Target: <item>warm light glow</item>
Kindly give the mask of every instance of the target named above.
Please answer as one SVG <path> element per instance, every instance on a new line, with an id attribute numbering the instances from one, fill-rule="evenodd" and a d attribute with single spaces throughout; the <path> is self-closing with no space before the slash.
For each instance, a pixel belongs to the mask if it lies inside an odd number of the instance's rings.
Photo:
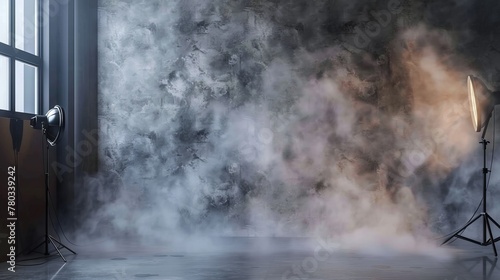
<path id="1" fill-rule="evenodd" d="M 477 102 L 474 87 L 471 76 L 468 76 L 467 85 L 468 83 L 468 90 L 470 109 L 473 126 L 476 132 L 480 132 L 479 121 L 479 117 L 478 113 Z"/>

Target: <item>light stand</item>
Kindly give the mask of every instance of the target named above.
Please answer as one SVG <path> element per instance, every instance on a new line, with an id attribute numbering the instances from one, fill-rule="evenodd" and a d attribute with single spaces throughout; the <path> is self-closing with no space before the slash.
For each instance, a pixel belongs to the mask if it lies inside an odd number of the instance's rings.
<path id="1" fill-rule="evenodd" d="M 57 105 L 44 116 L 37 116 L 31 119 L 31 126 L 36 129 L 40 129 L 41 127 L 46 143 L 45 169 L 45 234 L 44 241 L 35 247 L 32 251 L 33 251 L 45 244 L 45 251 L 44 253 L 46 256 L 50 255 L 49 250 L 49 242 L 53 245 L 60 257 L 66 262 L 66 260 L 60 251 L 60 249 L 64 248 L 74 254 L 77 254 L 48 233 L 49 209 L 49 150 L 50 146 L 54 146 L 59 139 L 64 123 L 64 114 L 62 108 Z M 55 244 L 57 243 L 62 247 L 60 248 Z"/>
<path id="2" fill-rule="evenodd" d="M 485 128 L 482 135 L 482 139 L 480 143 L 483 147 L 483 166 L 482 170 L 483 176 L 483 198 L 482 202 L 483 206 L 483 212 L 479 214 L 453 235 L 444 241 L 442 244 L 446 244 L 453 238 L 457 238 L 473 243 L 483 246 L 487 246 L 491 244 L 493 247 L 495 258 L 498 254 L 495 244 L 496 241 L 500 240 L 500 237 L 494 239 L 491 228 L 490 221 L 500 228 L 500 224 L 495 221 L 487 212 L 487 173 L 491 172 L 486 165 L 486 152 L 487 144 L 491 143 L 485 139 L 485 135 L 489 121 L 491 117 L 491 112 L 487 119 Z M 480 218 L 482 218 L 483 222 L 482 242 L 477 241 L 461 235 L 464 230 Z M 487 230 L 489 235 L 490 239 L 487 240 Z"/>
<path id="3" fill-rule="evenodd" d="M 487 212 L 487 174 L 492 171 L 488 169 L 486 165 L 486 149 L 489 142 L 485 138 L 486 131 L 494 109 L 495 105 L 500 104 L 500 92 L 494 92 L 488 89 L 484 83 L 479 78 L 472 76 L 468 76 L 467 80 L 468 96 L 473 127 L 476 132 L 480 132 L 483 127 L 484 129 L 482 135 L 480 144 L 483 146 L 483 166 L 482 170 L 483 176 L 483 198 L 482 202 L 483 206 L 483 212 L 476 216 L 454 234 L 443 242 L 442 245 L 447 243 L 454 237 L 476 244 L 483 246 L 493 245 L 495 257 L 497 257 L 497 250 L 495 244 L 496 241 L 500 240 L 500 237 L 494 239 L 492 232 L 490 222 L 494 223 L 500 229 L 500 224 L 495 221 Z M 469 226 L 480 218 L 482 218 L 483 222 L 482 242 L 477 241 L 467 237 L 462 236 L 461 233 Z M 487 241 L 487 234 L 490 237 Z"/>

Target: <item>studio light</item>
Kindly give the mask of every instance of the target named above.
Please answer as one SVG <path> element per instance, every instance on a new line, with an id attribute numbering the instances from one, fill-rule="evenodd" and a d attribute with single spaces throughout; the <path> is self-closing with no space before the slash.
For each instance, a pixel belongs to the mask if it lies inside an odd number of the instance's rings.
<path id="1" fill-rule="evenodd" d="M 450 237 L 443 242 L 444 245 L 454 238 L 458 238 L 478 245 L 485 246 L 492 245 L 495 256 L 497 256 L 497 251 L 495 243 L 500 239 L 500 237 L 494 238 L 491 227 L 491 222 L 500 229 L 500 224 L 493 219 L 487 212 L 487 174 L 492 171 L 488 169 L 486 165 L 486 152 L 487 144 L 491 143 L 485 139 L 485 136 L 492 113 L 496 105 L 500 104 L 500 92 L 494 92 L 488 89 L 480 79 L 473 76 L 468 76 L 467 80 L 468 96 L 473 127 L 476 132 L 483 130 L 480 143 L 483 147 L 483 165 L 482 169 L 483 177 L 483 198 L 482 200 L 483 212 L 479 214 L 467 222 L 466 225 L 457 231 Z M 468 227 L 481 218 L 482 222 L 482 240 L 478 241 L 461 235 L 465 230 Z"/>
<path id="2" fill-rule="evenodd" d="M 479 78 L 472 76 L 468 76 L 467 80 L 467 84 L 471 116 L 474 130 L 477 132 L 480 132 L 482 128 L 486 126 L 490 116 L 495 106 L 496 105 L 500 104 L 500 92 L 494 92 L 488 89 L 485 85 Z"/>
<path id="3" fill-rule="evenodd" d="M 50 255 L 49 250 L 49 243 L 53 246 L 65 263 L 66 260 L 60 251 L 60 249 L 64 248 L 74 254 L 77 254 L 48 233 L 49 209 L 49 195 L 50 197 L 49 188 L 49 150 L 50 146 L 55 146 L 60 139 L 65 125 L 64 120 L 64 112 L 61 106 L 57 105 L 51 109 L 44 115 L 39 115 L 31 118 L 30 123 L 31 127 L 35 129 L 41 129 L 45 137 L 46 142 L 51 145 L 46 145 L 47 152 L 45 153 L 45 188 L 46 192 L 45 205 L 45 235 L 44 239 L 33 251 L 43 245 L 44 245 L 46 256 Z"/>
<path id="4" fill-rule="evenodd" d="M 55 146 L 61 135 L 63 131 L 64 127 L 64 112 L 61 106 L 57 105 L 48 111 L 45 115 L 41 115 L 31 118 L 30 123 L 31 127 L 35 129 L 40 129 L 44 130 L 44 133 L 46 137 L 47 141 L 51 146 Z"/>

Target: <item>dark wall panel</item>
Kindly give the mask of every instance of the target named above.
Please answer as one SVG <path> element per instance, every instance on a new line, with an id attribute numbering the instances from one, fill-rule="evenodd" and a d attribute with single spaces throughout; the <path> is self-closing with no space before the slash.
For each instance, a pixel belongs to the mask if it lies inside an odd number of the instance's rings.
<path id="1" fill-rule="evenodd" d="M 16 168 L 17 184 L 17 200 L 15 208 L 19 216 L 16 224 L 18 231 L 16 234 L 16 248 L 18 252 L 28 249 L 32 249 L 37 243 L 43 241 L 45 199 L 44 190 L 44 178 L 42 148 L 43 135 L 40 130 L 35 130 L 31 128 L 28 121 L 17 120 L 18 124 L 22 126 L 22 140 L 18 157 L 18 167 Z M 10 119 L 0 117 L 0 203 L 2 211 L 0 211 L 0 219 L 3 225 L 7 218 L 7 206 L 8 198 L 7 194 L 8 176 L 7 171 L 9 166 L 15 166 L 16 161 L 11 134 L 11 127 L 15 126 Z M 0 229 L 0 260 L 5 260 L 8 247 L 7 240 L 9 233 L 7 227 L 3 226 Z M 54 185 L 51 185 L 51 192 L 55 193 Z"/>

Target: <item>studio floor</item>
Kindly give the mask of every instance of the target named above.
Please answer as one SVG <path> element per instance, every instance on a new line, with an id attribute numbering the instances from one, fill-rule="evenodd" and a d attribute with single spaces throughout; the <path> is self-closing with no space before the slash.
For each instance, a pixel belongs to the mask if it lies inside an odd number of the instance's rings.
<path id="1" fill-rule="evenodd" d="M 0 264 L 0 279 L 167 279 L 171 280 L 224 279 L 262 279 L 266 280 L 287 279 L 415 279 L 423 280 L 428 279 L 450 280 L 469 279 L 500 279 L 500 269 L 496 266 L 497 260 L 494 256 L 491 247 L 482 247 L 458 241 L 451 246 L 453 257 L 436 258 L 431 255 L 382 253 L 369 254 L 343 250 L 329 251 L 314 241 L 305 239 L 283 238 L 262 239 L 258 238 L 221 238 L 212 242 L 209 249 L 194 243 L 189 250 L 171 249 L 157 245 L 141 246 L 125 243 L 112 249 L 101 246 L 71 247 L 79 253 L 75 256 L 63 249 L 63 254 L 68 259 L 66 263 L 57 255 L 31 261 L 18 263 L 15 273 L 9 272 L 7 263 Z"/>

